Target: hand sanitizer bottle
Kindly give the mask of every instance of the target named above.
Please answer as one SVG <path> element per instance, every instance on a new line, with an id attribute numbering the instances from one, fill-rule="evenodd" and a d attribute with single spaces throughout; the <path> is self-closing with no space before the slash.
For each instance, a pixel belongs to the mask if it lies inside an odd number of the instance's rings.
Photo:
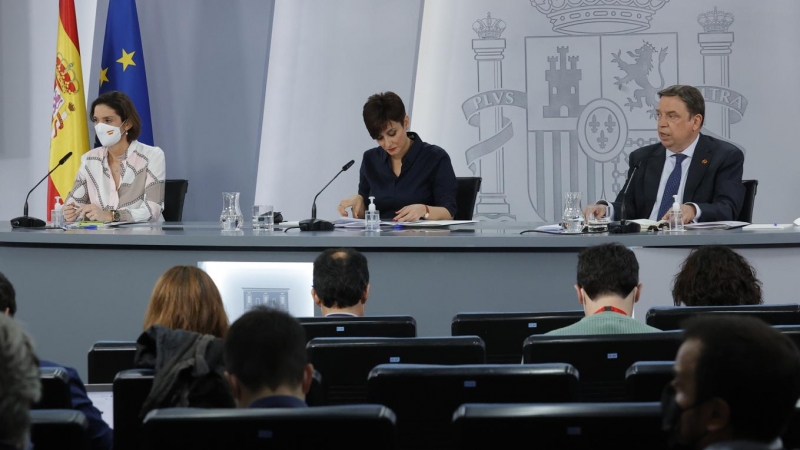
<path id="1" fill-rule="evenodd" d="M 684 224 L 684 219 L 682 211 L 679 203 L 677 199 L 677 195 L 673 195 L 674 201 L 668 217 L 669 227 L 670 232 L 681 232 L 685 231 Z"/>
<path id="2" fill-rule="evenodd" d="M 63 204 L 60 196 L 55 196 L 54 208 L 51 212 L 51 221 L 53 227 L 63 227 L 65 222 L 63 212 Z"/>
<path id="3" fill-rule="evenodd" d="M 380 231 L 380 217 L 379 213 L 376 209 L 376 205 L 374 203 L 374 196 L 369 196 L 370 203 L 368 209 L 365 214 L 365 231 Z"/>

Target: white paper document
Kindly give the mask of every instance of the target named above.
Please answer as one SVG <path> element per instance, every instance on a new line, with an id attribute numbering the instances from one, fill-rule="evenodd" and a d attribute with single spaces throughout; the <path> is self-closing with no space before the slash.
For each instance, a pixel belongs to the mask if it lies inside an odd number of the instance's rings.
<path id="1" fill-rule="evenodd" d="M 380 222 L 382 227 L 392 227 L 396 226 L 409 227 L 443 227 L 455 225 L 459 225 L 473 223 L 477 223 L 477 220 L 423 220 L 408 222 L 403 222 L 387 221 L 385 220 Z M 365 228 L 365 219 L 349 218 L 343 218 L 332 221 L 335 227 L 340 228 Z"/>
<path id="2" fill-rule="evenodd" d="M 743 230 L 772 230 L 792 228 L 795 225 L 791 224 L 770 223 L 768 224 L 753 224 L 743 227 Z"/>

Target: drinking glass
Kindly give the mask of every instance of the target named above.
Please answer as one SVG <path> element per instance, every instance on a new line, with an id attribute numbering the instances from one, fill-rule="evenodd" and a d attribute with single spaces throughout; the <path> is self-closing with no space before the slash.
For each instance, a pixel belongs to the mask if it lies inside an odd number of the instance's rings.
<path id="1" fill-rule="evenodd" d="M 608 230 L 608 224 L 610 223 L 610 219 L 607 214 L 601 218 L 597 218 L 593 211 L 589 216 L 587 221 L 588 223 L 588 232 L 604 232 Z"/>
<path id="2" fill-rule="evenodd" d="M 272 205 L 254 205 L 252 208 L 252 227 L 254 231 L 274 231 L 274 214 Z"/>

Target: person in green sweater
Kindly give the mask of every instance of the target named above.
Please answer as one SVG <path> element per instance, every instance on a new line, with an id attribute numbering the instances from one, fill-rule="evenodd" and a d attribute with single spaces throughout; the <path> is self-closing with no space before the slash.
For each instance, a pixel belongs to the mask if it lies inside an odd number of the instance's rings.
<path id="1" fill-rule="evenodd" d="M 647 333 L 661 331 L 632 318 L 635 303 L 639 300 L 642 288 L 639 278 L 639 266 L 635 254 L 629 249 L 618 243 L 610 243 L 587 248 L 580 252 L 577 269 L 577 283 L 574 287 L 579 301 L 586 316 L 575 324 L 549 332 L 548 335 L 581 335 Z"/>

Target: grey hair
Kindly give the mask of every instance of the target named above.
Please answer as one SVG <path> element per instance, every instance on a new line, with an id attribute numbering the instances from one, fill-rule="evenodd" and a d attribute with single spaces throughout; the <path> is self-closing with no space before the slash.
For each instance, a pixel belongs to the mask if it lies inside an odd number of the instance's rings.
<path id="1" fill-rule="evenodd" d="M 39 361 L 33 350 L 32 342 L 18 324 L 4 314 L 0 314 L 0 442 L 16 446 L 24 443 L 30 425 L 29 412 L 31 406 L 40 399 L 41 392 L 41 385 L 39 375 Z"/>

